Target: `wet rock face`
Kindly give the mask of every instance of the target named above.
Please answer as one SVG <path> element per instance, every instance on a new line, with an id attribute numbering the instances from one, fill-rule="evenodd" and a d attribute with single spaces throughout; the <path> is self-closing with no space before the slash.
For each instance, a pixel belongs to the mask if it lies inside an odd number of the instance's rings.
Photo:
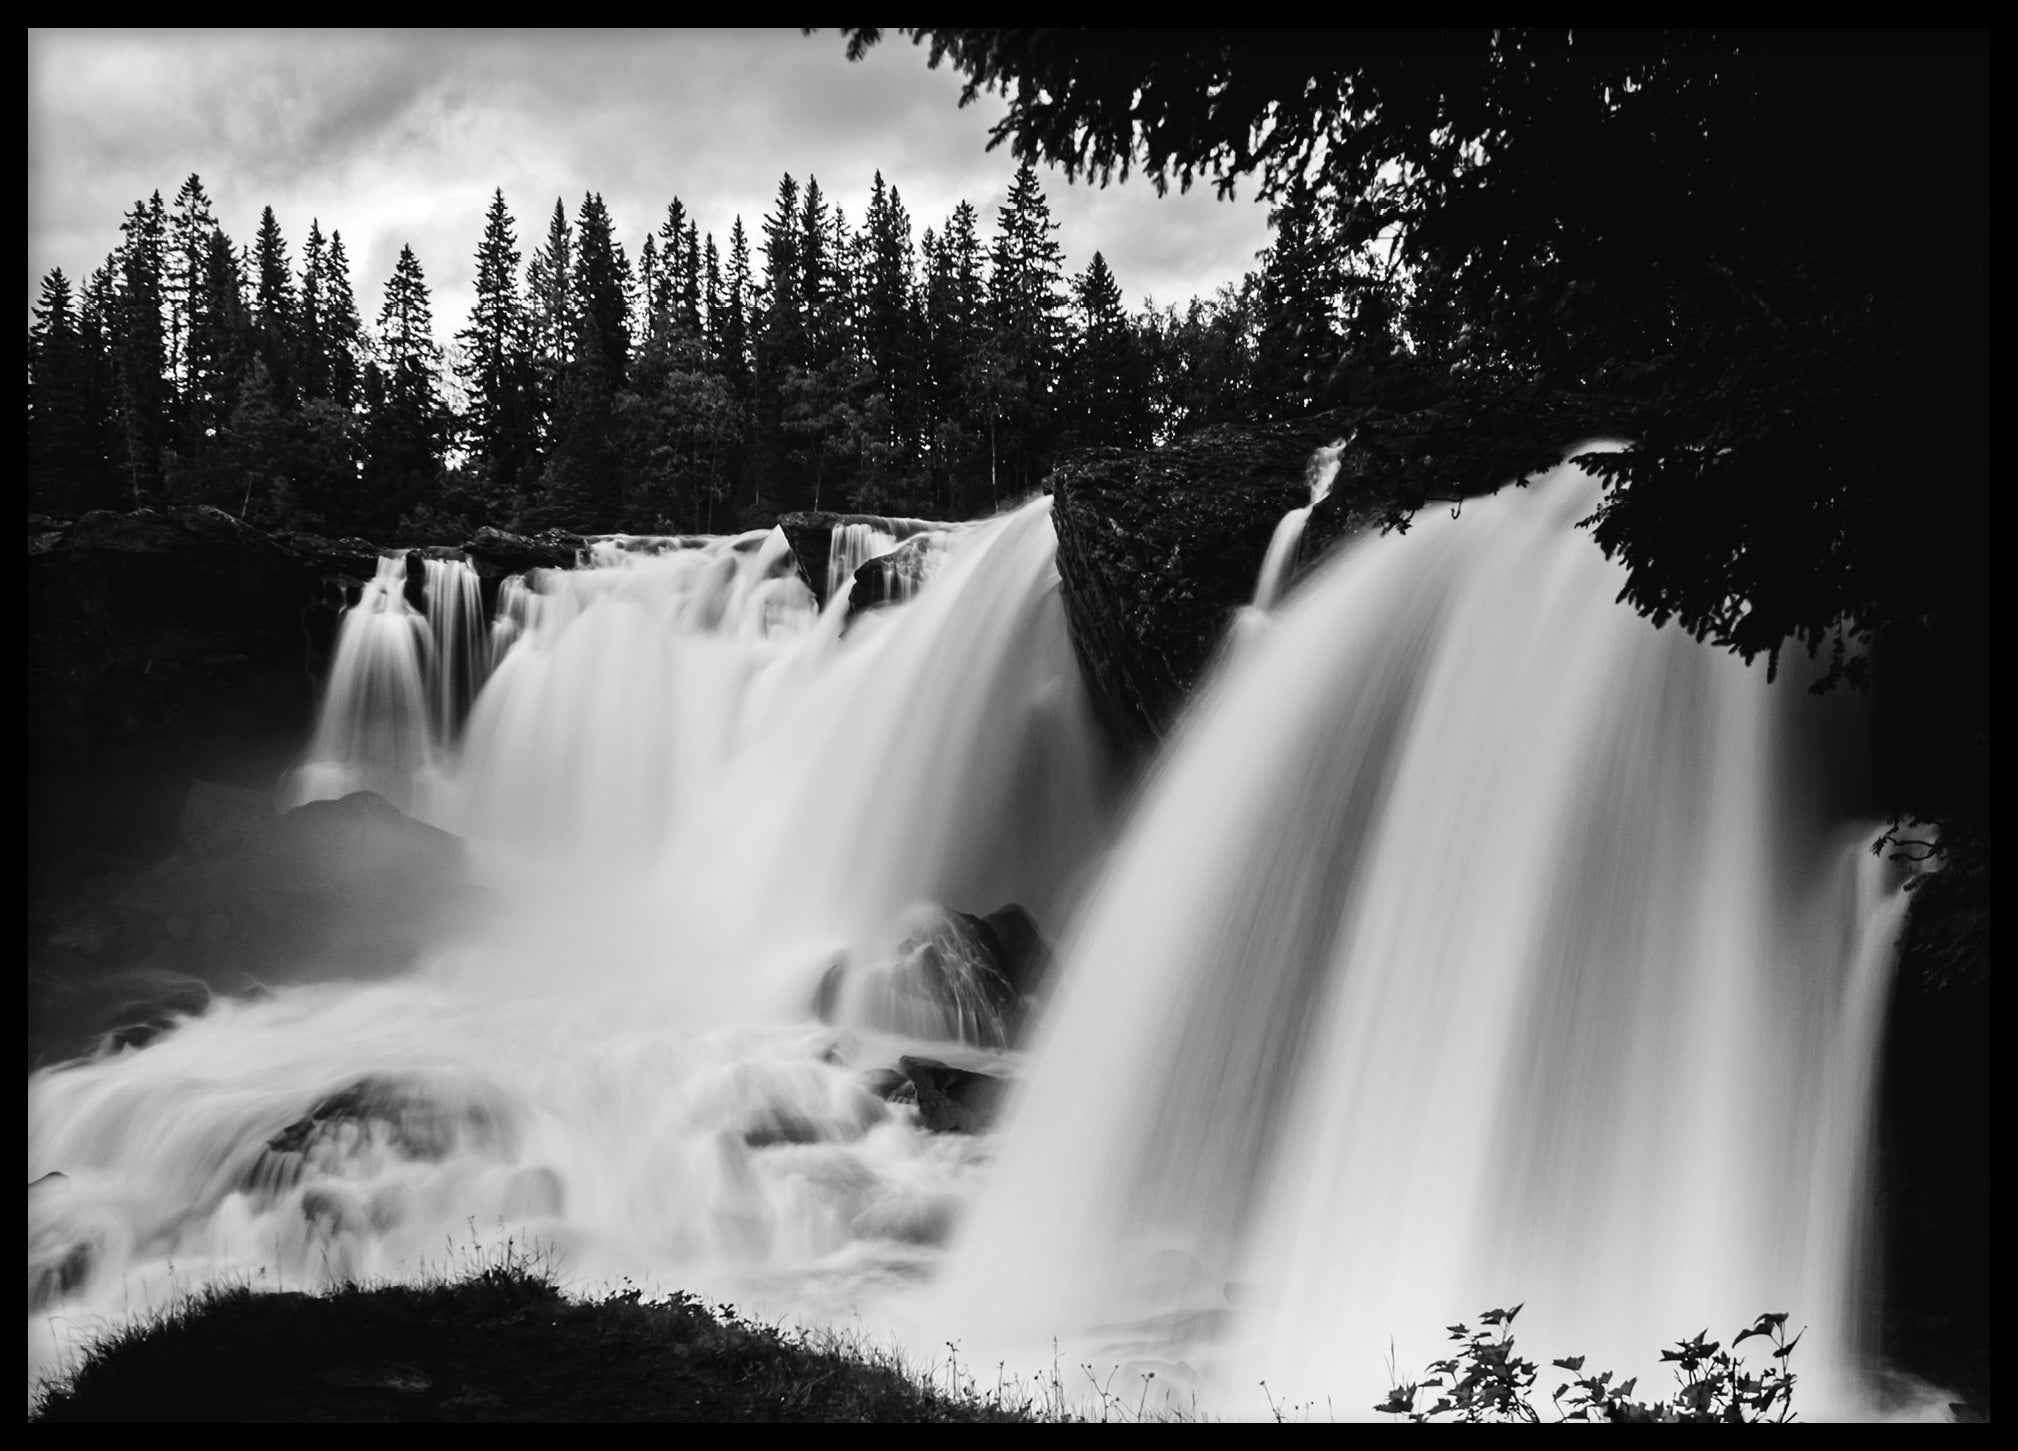
<path id="1" fill-rule="evenodd" d="M 938 564 L 942 551 L 935 535 L 919 534 L 907 539 L 890 552 L 865 561 L 855 572 L 849 595 L 850 616 L 895 600 L 908 599 L 916 593 Z"/>
<path id="2" fill-rule="evenodd" d="M 914 1087 L 921 1125 L 932 1132 L 979 1133 L 993 1126 L 1008 1090 L 1008 1080 L 993 1075 L 954 1068 L 935 1060 L 907 1056 L 900 1059 L 898 1066 Z"/>
<path id="3" fill-rule="evenodd" d="M 936 526 L 928 521 L 844 513 L 801 511 L 779 516 L 776 526 L 785 536 L 790 545 L 799 575 L 823 609 L 829 601 L 827 570 L 834 532 L 843 525 L 851 524 L 868 526 L 901 541 Z"/>
<path id="4" fill-rule="evenodd" d="M 192 777 L 264 791 L 300 748 L 312 723 L 318 663 L 327 658 L 347 590 L 372 577 L 378 550 L 364 541 L 265 534 L 214 508 L 92 513 L 72 521 L 32 520 L 28 540 L 30 614 L 28 673 L 32 844 L 38 870 L 82 847 L 146 862 L 178 849 L 185 792 Z"/>
<path id="5" fill-rule="evenodd" d="M 506 577 L 540 568 L 573 569 L 588 542 L 583 537 L 556 530 L 528 535 L 515 534 L 488 526 L 479 529 L 461 550 L 479 576 L 485 612 L 495 612 L 499 588 Z"/>
<path id="6" fill-rule="evenodd" d="M 1030 1014 L 1032 993 L 1049 961 L 1050 951 L 1026 909 L 1012 903 L 984 917 L 941 907 L 928 907 L 913 916 L 893 945 L 857 962 L 846 953 L 837 955 L 822 972 L 812 1001 L 816 1016 L 829 1024 L 850 1013 L 855 1021 L 889 1031 L 986 1048 L 1008 1047 L 1020 1040 Z"/>
<path id="7" fill-rule="evenodd" d="M 30 904 L 28 987 L 28 1066 L 85 1053 L 141 1047 L 207 1008 L 214 993 L 237 994 L 287 982 L 386 977 L 407 969 L 428 947 L 481 932 L 495 902 L 488 890 L 467 883 L 462 840 L 406 816 L 373 793 L 315 802 L 276 816 L 265 795 L 200 781 L 191 783 L 181 825 L 185 848 L 175 855 L 138 869 L 112 859 Z"/>
<path id="8" fill-rule="evenodd" d="M 1307 503 L 1310 454 L 1340 430 L 1335 420 L 1319 418 L 1281 426 L 1214 426 L 1153 450 L 1093 449 L 1068 458 L 1049 479 L 1059 544 L 1058 565 L 1073 643 L 1108 727 L 1127 746 L 1146 750 L 1166 733 L 1239 608 L 1250 601 L 1270 538 L 1283 513 Z"/>

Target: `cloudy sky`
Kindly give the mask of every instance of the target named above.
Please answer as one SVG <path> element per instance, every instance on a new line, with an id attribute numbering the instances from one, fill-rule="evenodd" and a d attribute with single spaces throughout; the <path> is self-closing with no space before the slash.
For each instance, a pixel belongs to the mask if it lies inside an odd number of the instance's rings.
<path id="1" fill-rule="evenodd" d="M 413 245 L 433 291 L 437 331 L 445 338 L 463 325 L 472 299 L 473 255 L 492 189 L 502 186 L 527 258 L 541 240 L 557 197 L 574 217 L 586 190 L 602 193 L 632 259 L 677 194 L 726 254 L 730 222 L 740 213 L 754 243 L 781 174 L 810 175 L 859 224 L 876 169 L 899 188 L 916 230 L 938 225 L 963 197 L 977 206 L 988 238 L 1014 169 L 1005 149 L 985 150 L 999 97 L 958 109 L 959 77 L 926 66 L 925 51 L 894 35 L 851 65 L 838 31 L 507 32 L 164 32 L 30 31 L 28 293 L 56 266 L 79 285 L 117 243 L 123 212 L 157 188 L 169 202 L 186 176 L 199 173 L 228 235 L 250 244 L 263 206 L 273 206 L 297 270 L 311 217 L 343 234 L 361 310 L 371 322 L 402 243 Z M 1100 190 L 1047 171 L 1043 180 L 1071 272 L 1102 250 L 1131 303 L 1179 301 L 1240 277 L 1268 240 L 1264 208 L 1249 196 L 1223 203 L 1204 190 L 1161 198 L 1139 177 Z"/>

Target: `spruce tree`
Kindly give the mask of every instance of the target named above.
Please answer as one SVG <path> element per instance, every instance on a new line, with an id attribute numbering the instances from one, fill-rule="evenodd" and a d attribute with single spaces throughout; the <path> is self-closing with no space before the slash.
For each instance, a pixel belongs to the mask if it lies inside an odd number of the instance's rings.
<path id="1" fill-rule="evenodd" d="M 349 274 L 348 263 L 340 231 L 331 231 L 326 281 L 323 334 L 329 381 L 328 397 L 340 409 L 351 412 L 361 401 L 360 355 L 362 342 L 362 327 Z"/>
<path id="2" fill-rule="evenodd" d="M 403 247 L 387 287 L 377 326 L 377 355 L 369 371 L 365 456 L 354 522 L 371 536 L 385 539 L 397 532 L 402 514 L 434 502 L 439 490 L 445 418 L 437 389 L 436 366 L 439 350 L 434 340 L 430 300 L 420 263 L 409 245 Z"/>
<path id="3" fill-rule="evenodd" d="M 161 451 L 169 436 L 163 304 L 166 231 L 165 210 L 158 190 L 149 199 L 137 202 L 122 224 L 123 241 L 119 250 L 120 300 L 115 352 L 118 367 L 119 407 L 123 448 L 122 469 L 134 508 L 152 502 L 161 495 Z"/>
<path id="4" fill-rule="evenodd" d="M 959 518 L 985 502 L 988 422 L 977 387 L 987 329 L 986 302 L 977 214 L 971 203 L 960 202 L 928 250 L 923 292 L 926 385 L 929 401 L 934 513 Z"/>
<path id="5" fill-rule="evenodd" d="M 752 491 L 745 519 L 754 525 L 766 512 L 766 488 L 774 507 L 792 507 L 810 494 L 810 482 L 784 454 L 784 415 L 787 393 L 808 363 L 809 324 L 804 287 L 802 206 L 796 180 L 787 172 L 779 182 L 774 209 L 762 222 L 765 278 L 760 291 L 751 339 Z"/>
<path id="6" fill-rule="evenodd" d="M 641 249 L 639 269 L 639 313 L 633 324 L 634 335 L 640 342 L 641 347 L 648 345 L 657 338 L 663 327 L 663 314 L 657 305 L 663 290 L 657 242 L 653 234 L 647 231 Z"/>
<path id="7" fill-rule="evenodd" d="M 528 305 L 542 445 L 552 439 L 559 411 L 559 397 L 564 374 L 573 357 L 575 326 L 573 293 L 573 235 L 562 201 L 557 198 L 544 247 L 537 251 L 527 266 Z"/>
<path id="8" fill-rule="evenodd" d="M 726 320 L 726 303 L 723 289 L 724 283 L 719 252 L 710 232 L 704 240 L 702 278 L 702 304 L 704 311 L 704 339 L 711 355 L 718 355 L 721 345 L 721 332 Z"/>
<path id="9" fill-rule="evenodd" d="M 206 263 L 210 233 L 217 228 L 211 202 L 198 175 L 191 173 L 179 189 L 169 214 L 164 292 L 168 316 L 166 344 L 167 367 L 171 381 L 178 441 L 187 448 L 188 344 L 196 293 L 201 284 Z"/>
<path id="10" fill-rule="evenodd" d="M 118 431 L 117 412 L 118 381 L 113 348 L 113 331 L 119 306 L 114 268 L 109 262 L 94 270 L 79 299 L 77 329 L 80 359 L 81 410 L 85 425 L 83 475 L 77 484 L 80 507 L 99 508 L 116 507 L 121 496 L 116 461 Z"/>
<path id="11" fill-rule="evenodd" d="M 271 205 L 263 209 L 256 244 L 255 354 L 266 367 L 277 407 L 285 409 L 295 400 L 297 325 L 293 280 L 283 236 Z"/>
<path id="12" fill-rule="evenodd" d="M 703 303 L 704 288 L 700 241 L 697 223 L 689 218 L 682 242 L 678 301 L 680 325 L 695 337 L 701 336 L 704 328 Z"/>
<path id="13" fill-rule="evenodd" d="M 1020 164 L 999 218 L 990 260 L 989 298 L 993 359 L 986 359 L 976 378 L 991 425 L 1000 432 L 994 449 L 1018 493 L 1033 488 L 1048 464 L 1056 424 L 1055 409 L 1063 356 L 1063 253 L 1053 235 L 1056 229 L 1031 162 Z"/>
<path id="14" fill-rule="evenodd" d="M 480 492 L 487 507 L 501 508 L 531 481 L 537 444 L 529 329 L 517 289 L 520 254 L 516 246 L 511 216 L 500 188 L 495 191 L 476 256 L 475 301 L 468 326 L 457 335 L 462 347 L 456 370 L 469 396 L 466 422 L 470 448 L 484 479 Z"/>
<path id="15" fill-rule="evenodd" d="M 736 396 L 744 401 L 750 397 L 750 312 L 753 290 L 750 246 L 739 214 L 732 223 L 729 258 L 724 286 L 724 303 L 721 323 L 715 331 L 718 364 Z"/>
<path id="16" fill-rule="evenodd" d="M 680 300 L 684 293 L 685 235 L 691 220 L 681 200 L 676 196 L 669 204 L 666 216 L 657 234 L 660 265 L 652 300 L 652 310 L 667 326 L 672 324 Z"/>
<path id="17" fill-rule="evenodd" d="M 617 399 L 625 390 L 629 368 L 630 268 L 614 237 L 611 219 L 600 194 L 587 193 L 577 216 L 569 292 L 575 324 L 571 360 L 558 376 L 553 434 L 544 477 L 543 519 L 581 530 L 604 531 L 617 527 L 626 489 L 624 454 L 617 424 Z"/>
<path id="18" fill-rule="evenodd" d="M 329 361 L 326 335 L 327 243 L 319 228 L 319 218 L 312 218 L 304 253 L 304 262 L 300 285 L 296 359 L 298 392 L 301 399 L 326 398 L 329 393 Z"/>
<path id="19" fill-rule="evenodd" d="M 68 515 L 87 507 L 85 489 L 89 475 L 84 356 L 73 311 L 72 286 L 59 268 L 43 278 L 28 339 L 28 412 L 27 427 L 28 501 L 30 509 Z"/>
<path id="20" fill-rule="evenodd" d="M 1120 290 L 1101 253 L 1096 251 L 1089 267 L 1072 282 L 1077 323 L 1067 364 L 1064 414 L 1067 445 L 1142 447 L 1148 442 L 1149 423 L 1146 373 L 1134 330 L 1126 314 Z"/>
<path id="21" fill-rule="evenodd" d="M 863 345 L 888 408 L 890 423 L 888 443 L 907 467 L 918 449 L 924 426 L 924 353 L 916 307 L 916 279 L 910 220 L 895 186 L 885 191 L 882 174 L 875 173 L 865 233 L 865 257 L 861 284 Z"/>
<path id="22" fill-rule="evenodd" d="M 1260 406 L 1272 413 L 1294 415 L 1317 406 L 1341 349 L 1336 316 L 1340 287 L 1333 260 L 1337 250 L 1329 238 L 1310 189 L 1297 186 L 1272 213 L 1276 239 L 1264 255 L 1260 286 L 1260 330 L 1257 383 Z"/>
<path id="23" fill-rule="evenodd" d="M 199 461 L 214 447 L 234 408 L 242 375 L 253 357 L 250 320 L 244 307 L 243 282 L 237 253 L 221 230 L 213 229 L 206 243 L 203 268 L 192 296 L 188 356 L 188 399 L 189 451 L 192 462 Z"/>

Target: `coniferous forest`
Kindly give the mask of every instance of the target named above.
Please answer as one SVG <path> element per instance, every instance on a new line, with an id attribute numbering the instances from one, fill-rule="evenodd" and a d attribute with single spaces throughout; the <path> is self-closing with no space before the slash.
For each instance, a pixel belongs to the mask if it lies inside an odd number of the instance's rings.
<path id="1" fill-rule="evenodd" d="M 1255 272 L 1209 298 L 1128 312 L 1120 283 L 1098 251 L 1075 273 L 1062 253 L 1034 167 L 1023 164 L 992 227 L 969 203 L 922 230 L 880 172 L 855 216 L 812 178 L 781 177 L 772 210 L 753 231 L 737 216 L 720 242 L 677 197 L 633 249 L 596 192 L 528 223 L 496 192 L 474 247 L 476 304 L 445 351 L 437 337 L 424 262 L 408 248 L 385 280 L 353 278 L 341 229 L 315 217 L 295 241 L 268 207 L 250 248 L 220 230 L 201 177 L 135 202 L 106 261 L 79 285 L 57 269 L 43 279 L 29 339 L 30 510 L 39 513 L 211 504 L 257 526 L 402 541 L 461 538 L 479 525 L 592 532 L 724 532 L 806 507 L 967 519 L 1034 492 L 1058 456 L 1080 445 L 1148 445 L 1206 424 L 1300 413 L 1313 405 L 1348 336 L 1368 355 L 1394 352 L 1393 282 L 1334 262 L 1308 198 L 1277 210 L 1277 240 Z"/>

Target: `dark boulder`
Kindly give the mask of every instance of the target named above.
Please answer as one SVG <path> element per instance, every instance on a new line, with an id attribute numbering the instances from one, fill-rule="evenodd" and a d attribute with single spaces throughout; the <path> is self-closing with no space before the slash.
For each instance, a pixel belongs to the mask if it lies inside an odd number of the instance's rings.
<path id="1" fill-rule="evenodd" d="M 1239 608 L 1250 601 L 1271 536 L 1284 513 L 1309 502 L 1309 465 L 1313 451 L 1343 431 L 1336 420 L 1320 417 L 1289 424 L 1255 427 L 1228 425 L 1205 428 L 1162 448 L 1139 451 L 1103 447 L 1076 454 L 1059 465 L 1050 478 L 1062 590 L 1072 638 L 1088 682 L 1110 730 L 1127 746 L 1146 750 L 1167 732 Z"/>
<path id="2" fill-rule="evenodd" d="M 249 1187 L 278 1188 L 298 1180 L 302 1159 L 323 1143 L 374 1136 L 405 1158 L 436 1163 L 458 1149 L 472 1149 L 500 1158 L 508 1158 L 517 1146 L 517 1127 L 495 1094 L 473 1086 L 425 1081 L 411 1076 L 364 1077 L 321 1097 L 302 1116 L 270 1135 L 250 1173 Z"/>
<path id="3" fill-rule="evenodd" d="M 870 968 L 864 1006 L 877 1026 L 897 1032 L 988 1047 L 1007 1047 L 1014 1038 L 1020 1007 L 1016 990 L 1001 969 L 1001 948 L 988 924 L 968 914 L 935 908 L 916 917 L 887 960 Z"/>
<path id="4" fill-rule="evenodd" d="M 833 1023 L 842 1017 L 889 1032 L 991 1048 L 1013 1046 L 1024 1032 L 1032 993 L 1048 964 L 1050 950 L 1025 908 L 1011 903 L 984 917 L 936 906 L 921 908 L 908 918 L 897 941 L 860 955 L 836 954 L 823 969 L 813 996 L 813 1012 L 822 1022 Z"/>
<path id="5" fill-rule="evenodd" d="M 920 1121 L 926 1129 L 937 1132 L 979 1133 L 993 1126 L 1007 1091 L 1009 1081 L 992 1075 L 952 1067 L 935 1060 L 906 1056 L 898 1064 L 915 1089 Z"/>
<path id="6" fill-rule="evenodd" d="M 276 814 L 269 793 L 198 780 L 191 781 L 178 827 L 183 846 L 196 857 L 211 857 L 238 847 L 249 837 L 271 825 Z"/>
<path id="7" fill-rule="evenodd" d="M 207 957 L 212 972 L 235 968 L 257 981 L 275 981 L 331 976 L 383 977 L 406 969 L 426 947 L 450 939 L 472 926 L 485 910 L 489 895 L 467 883 L 464 844 L 452 835 L 406 816 L 375 793 L 359 792 L 337 801 L 313 801 L 279 817 L 244 843 L 224 868 L 204 905 L 230 919 L 234 932 Z"/>
<path id="8" fill-rule="evenodd" d="M 149 861 L 175 849 L 190 779 L 268 790 L 308 736 L 318 684 L 345 600 L 375 571 L 378 550 L 364 541 L 263 533 L 214 508 L 87 513 L 73 522 L 38 520 L 29 532 L 30 622 L 28 656 L 31 833 L 43 863 L 83 847 Z"/>
<path id="9" fill-rule="evenodd" d="M 1050 960 L 1050 949 L 1028 911 L 1019 904 L 1011 903 L 984 917 L 967 919 L 991 942 L 998 971 L 1020 1000 L 1037 987 Z"/>
<path id="10" fill-rule="evenodd" d="M 827 570 L 834 530 L 847 523 L 870 526 L 901 541 L 922 532 L 946 527 L 923 520 L 818 511 L 802 511 L 779 516 L 776 525 L 790 545 L 800 578 L 809 587 L 822 609 L 829 601 Z"/>
<path id="11" fill-rule="evenodd" d="M 588 546 L 586 538 L 554 529 L 531 535 L 509 533 L 486 525 L 461 547 L 461 552 L 478 574 L 486 612 L 495 612 L 499 588 L 505 578 L 540 568 L 573 569 Z"/>
<path id="12" fill-rule="evenodd" d="M 855 571 L 849 595 L 849 612 L 851 616 L 895 600 L 909 599 L 933 572 L 943 556 L 942 537 L 936 533 L 919 533 L 905 540 L 889 553 L 867 560 Z"/>
<path id="13" fill-rule="evenodd" d="M 899 1068 L 883 1068 L 871 1071 L 863 1076 L 862 1081 L 865 1088 L 879 1099 L 885 1101 L 899 1101 L 899 1094 L 905 1095 L 904 1101 L 915 1101 L 915 1090 L 911 1090 L 911 1082 L 908 1075 Z"/>

